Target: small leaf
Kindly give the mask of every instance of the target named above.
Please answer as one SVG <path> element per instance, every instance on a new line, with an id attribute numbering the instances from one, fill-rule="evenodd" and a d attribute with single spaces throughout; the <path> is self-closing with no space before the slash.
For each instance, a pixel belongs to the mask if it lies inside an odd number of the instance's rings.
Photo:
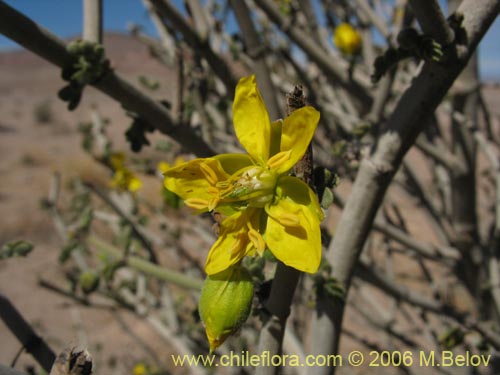
<path id="1" fill-rule="evenodd" d="M 100 279 L 99 274 L 93 271 L 85 271 L 80 274 L 79 281 L 80 286 L 84 294 L 89 294 L 93 292 L 98 288 Z"/>
<path id="2" fill-rule="evenodd" d="M 15 257 L 25 257 L 33 250 L 34 246 L 30 243 L 26 241 L 22 240 L 12 241 L 7 243 L 2 246 L 0 253 L 0 259 L 5 259 Z"/>
<path id="3" fill-rule="evenodd" d="M 333 193 L 329 188 L 325 189 L 321 198 L 321 202 L 320 203 L 321 207 L 326 210 L 327 209 L 332 205 L 334 201 L 334 197 Z"/>
<path id="4" fill-rule="evenodd" d="M 369 133 L 372 127 L 372 124 L 368 121 L 364 121 L 359 123 L 358 123 L 354 129 L 353 130 L 353 134 L 356 138 L 360 139 L 364 137 L 367 133 Z"/>

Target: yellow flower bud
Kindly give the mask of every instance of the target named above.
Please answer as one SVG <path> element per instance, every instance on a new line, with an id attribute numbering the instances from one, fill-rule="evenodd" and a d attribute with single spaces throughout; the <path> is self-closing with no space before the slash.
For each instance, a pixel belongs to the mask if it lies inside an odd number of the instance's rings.
<path id="1" fill-rule="evenodd" d="M 362 43 L 362 39 L 360 33 L 353 27 L 347 23 L 342 23 L 335 29 L 334 36 L 334 43 L 337 48 L 343 53 L 347 55 L 355 55 L 360 52 Z"/>
<path id="2" fill-rule="evenodd" d="M 136 364 L 133 369 L 132 372 L 133 375 L 148 375 L 149 372 L 146 365 L 143 363 L 140 362 Z"/>
<path id="3" fill-rule="evenodd" d="M 204 283 L 199 303 L 199 308 L 200 316 L 205 326 L 206 333 L 210 347 L 210 352 L 212 352 L 219 346 L 233 333 L 238 330 L 247 319 L 251 309 L 253 294 L 253 285 L 250 274 L 245 269 L 239 266 L 229 268 L 222 272 L 207 277 Z"/>

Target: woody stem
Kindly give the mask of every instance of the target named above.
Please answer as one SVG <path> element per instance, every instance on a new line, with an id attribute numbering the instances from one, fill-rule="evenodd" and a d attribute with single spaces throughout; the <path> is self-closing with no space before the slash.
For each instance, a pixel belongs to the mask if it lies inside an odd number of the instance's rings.
<path id="1" fill-rule="evenodd" d="M 278 355 L 282 353 L 282 345 L 287 319 L 290 313 L 290 309 L 296 287 L 300 277 L 301 272 L 278 261 L 269 297 L 265 306 L 270 315 L 268 319 L 264 324 L 262 328 L 259 340 L 259 352 L 269 351 L 271 355 Z M 293 167 L 293 174 L 300 178 L 310 186 L 312 187 L 312 175 L 313 167 L 312 148 L 310 144 L 303 158 Z M 301 86 L 295 86 L 294 90 L 287 96 L 287 112 L 289 116 L 294 111 L 306 105 L 306 100 Z M 256 369 L 256 375 L 270 375 L 274 374 L 278 371 L 278 367 L 266 366 L 261 366 Z"/>

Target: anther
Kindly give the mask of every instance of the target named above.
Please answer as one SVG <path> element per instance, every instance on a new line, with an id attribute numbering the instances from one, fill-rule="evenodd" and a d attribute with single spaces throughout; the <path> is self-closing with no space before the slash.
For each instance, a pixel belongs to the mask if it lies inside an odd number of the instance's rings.
<path id="1" fill-rule="evenodd" d="M 291 151 L 291 150 L 287 151 L 280 152 L 274 155 L 267 161 L 266 165 L 271 169 L 276 169 L 278 168 L 290 159 Z"/>

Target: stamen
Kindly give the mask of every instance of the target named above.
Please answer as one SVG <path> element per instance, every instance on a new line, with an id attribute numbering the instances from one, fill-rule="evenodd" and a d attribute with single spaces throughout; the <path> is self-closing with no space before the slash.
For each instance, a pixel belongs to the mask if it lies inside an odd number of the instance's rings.
<path id="1" fill-rule="evenodd" d="M 217 187 L 210 186 L 207 188 L 207 192 L 210 194 L 214 195 L 218 195 L 220 191 Z"/>
<path id="2" fill-rule="evenodd" d="M 283 213 L 277 218 L 280 224 L 284 226 L 295 227 L 300 226 L 300 219 L 298 215 L 291 213 Z"/>
<path id="3" fill-rule="evenodd" d="M 266 164 L 270 169 L 277 169 L 287 161 L 290 159 L 291 151 L 291 150 L 287 151 L 280 152 L 276 154 L 269 159 Z"/>
<path id="4" fill-rule="evenodd" d="M 251 228 L 250 228 L 248 232 L 248 237 L 257 251 L 260 256 L 262 256 L 266 246 L 265 242 L 261 234 L 256 231 L 255 229 Z"/>
<path id="5" fill-rule="evenodd" d="M 234 256 L 241 252 L 241 250 L 244 246 L 244 242 L 243 244 L 241 233 L 237 234 L 237 235 L 233 244 L 230 248 L 229 250 L 229 254 L 232 256 Z"/>
<path id="6" fill-rule="evenodd" d="M 205 163 L 201 163 L 200 165 L 200 169 L 207 181 L 212 185 L 216 185 L 218 181 L 218 178 L 216 174 L 212 168 L 208 165 Z"/>
<path id="7" fill-rule="evenodd" d="M 205 200 L 206 199 L 194 198 L 190 198 L 185 200 L 185 204 L 190 207 L 195 209 L 200 210 L 206 209 L 209 205 L 209 201 Z"/>
<path id="8" fill-rule="evenodd" d="M 219 189 L 223 190 L 228 188 L 229 186 L 230 188 L 230 182 L 228 181 L 220 181 L 216 183 L 215 186 L 216 187 Z"/>

